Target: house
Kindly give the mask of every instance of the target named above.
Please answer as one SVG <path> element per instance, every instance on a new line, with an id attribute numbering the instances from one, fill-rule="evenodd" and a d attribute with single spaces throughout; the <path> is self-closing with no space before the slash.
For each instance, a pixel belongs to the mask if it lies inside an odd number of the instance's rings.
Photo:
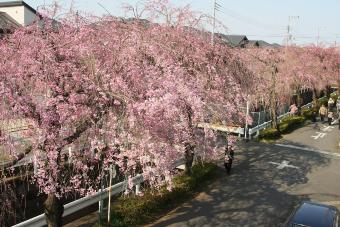
<path id="1" fill-rule="evenodd" d="M 222 41 L 233 47 L 244 47 L 248 44 L 249 40 L 248 39 L 245 35 L 227 35 L 219 33 L 216 33 L 216 36 L 222 40 L 220 41 Z"/>
<path id="2" fill-rule="evenodd" d="M 20 24 L 18 23 L 11 17 L 6 13 L 4 12 L 0 12 L 0 36 L 1 38 L 1 34 L 10 33 L 16 28 L 20 27 Z"/>
<path id="3" fill-rule="evenodd" d="M 280 45 L 275 43 L 271 44 L 265 41 L 261 40 L 249 40 L 246 35 L 227 35 L 219 33 L 216 33 L 216 35 L 222 42 L 227 44 L 231 46 L 232 47 L 236 47 L 245 48 L 256 47 L 263 48 L 268 47 L 273 48 L 277 48 L 281 47 Z"/>
<path id="4" fill-rule="evenodd" d="M 6 2 L 0 2 L 0 12 L 6 13 L 6 14 L 20 25 L 22 26 L 26 26 L 32 24 L 36 18 L 37 13 L 36 10 L 23 1 L 8 1 Z"/>
<path id="5" fill-rule="evenodd" d="M 247 47 L 257 47 L 264 48 L 268 47 L 273 48 L 278 48 L 282 46 L 276 43 L 273 43 L 271 44 L 265 41 L 261 40 L 249 40 L 248 45 L 247 43 Z"/>

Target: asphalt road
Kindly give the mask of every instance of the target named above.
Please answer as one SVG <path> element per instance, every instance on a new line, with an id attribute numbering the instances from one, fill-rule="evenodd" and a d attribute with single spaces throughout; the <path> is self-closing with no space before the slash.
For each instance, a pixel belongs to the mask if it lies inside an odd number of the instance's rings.
<path id="1" fill-rule="evenodd" d="M 221 168 L 221 178 L 194 199 L 171 212 L 150 226 L 254 226 L 280 226 L 286 219 L 294 208 L 300 201 L 309 200 L 326 203 L 336 206 L 340 209 L 340 153 L 337 146 L 340 141 L 340 131 L 337 125 L 324 131 L 324 127 L 320 124 L 320 129 L 309 126 L 299 129 L 286 136 L 275 144 L 267 144 L 252 142 L 241 142 L 236 157 L 231 176 L 226 175 Z M 318 137 L 318 132 L 326 134 Z"/>

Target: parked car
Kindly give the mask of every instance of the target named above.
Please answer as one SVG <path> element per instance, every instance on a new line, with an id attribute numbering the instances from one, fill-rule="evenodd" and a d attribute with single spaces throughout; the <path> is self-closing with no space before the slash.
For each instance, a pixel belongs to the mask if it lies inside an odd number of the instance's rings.
<path id="1" fill-rule="evenodd" d="M 310 202 L 302 202 L 294 211 L 290 216 L 286 222 L 285 221 L 284 227 L 339 227 L 339 213 L 338 209 L 332 206 L 326 205 Z"/>

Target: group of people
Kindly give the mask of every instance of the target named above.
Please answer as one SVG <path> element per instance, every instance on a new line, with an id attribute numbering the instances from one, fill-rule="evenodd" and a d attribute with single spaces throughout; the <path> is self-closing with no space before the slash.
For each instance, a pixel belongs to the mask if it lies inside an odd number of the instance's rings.
<path id="1" fill-rule="evenodd" d="M 322 124 L 325 120 L 327 117 L 328 124 L 331 125 L 333 121 L 338 120 L 339 122 L 339 130 L 340 128 L 340 98 L 338 98 L 336 104 L 335 102 L 331 97 L 328 101 L 328 106 L 322 105 L 319 110 L 319 113 Z M 316 119 L 317 115 L 316 112 L 313 112 L 312 115 L 312 121 L 314 122 L 318 121 Z"/>

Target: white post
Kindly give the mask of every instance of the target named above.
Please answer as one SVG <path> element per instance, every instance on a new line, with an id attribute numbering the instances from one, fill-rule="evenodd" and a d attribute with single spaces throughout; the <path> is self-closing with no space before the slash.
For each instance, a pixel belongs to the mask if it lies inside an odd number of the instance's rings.
<path id="1" fill-rule="evenodd" d="M 258 124 L 259 126 L 260 123 L 261 111 L 259 111 Z M 258 132 L 261 130 L 257 130 L 256 135 L 256 139 L 258 137 L 260 133 Z"/>
<path id="2" fill-rule="evenodd" d="M 70 146 L 68 150 L 68 156 L 69 154 L 68 161 L 70 165 L 72 162 L 72 149 Z"/>
<path id="3" fill-rule="evenodd" d="M 141 184 L 140 183 L 136 184 L 135 188 L 136 186 L 135 191 L 136 195 L 138 195 L 140 192 L 140 188 Z"/>
<path id="4" fill-rule="evenodd" d="M 108 219 L 108 224 L 110 224 L 110 217 L 111 201 L 111 191 L 112 179 L 113 169 L 113 165 L 110 165 L 109 172 L 109 178 L 110 176 L 109 183 L 109 187 L 108 194 L 109 192 L 108 201 L 108 214 L 107 221 Z"/>
<path id="5" fill-rule="evenodd" d="M 247 135 L 248 127 L 247 120 L 249 116 L 249 101 L 247 101 L 246 104 L 246 114 L 245 129 L 245 133 L 244 131 L 245 135 L 244 134 L 245 138 L 246 139 L 247 139 Z"/>
<path id="6" fill-rule="evenodd" d="M 37 174 L 37 158 L 35 154 L 33 160 L 34 176 L 35 175 Z"/>
<path id="7" fill-rule="evenodd" d="M 102 214 L 103 210 L 104 202 L 102 198 L 102 194 L 100 194 L 100 199 L 98 204 L 99 208 L 98 213 L 99 211 L 99 222 L 101 222 Z M 101 192 L 103 191 L 104 185 L 103 187 L 103 183 L 101 180 Z"/>
<path id="8" fill-rule="evenodd" d="M 214 38 L 215 26 L 216 10 L 216 0 L 214 0 L 213 3 L 213 23 L 212 28 L 211 41 L 211 45 L 214 45 Z"/>

